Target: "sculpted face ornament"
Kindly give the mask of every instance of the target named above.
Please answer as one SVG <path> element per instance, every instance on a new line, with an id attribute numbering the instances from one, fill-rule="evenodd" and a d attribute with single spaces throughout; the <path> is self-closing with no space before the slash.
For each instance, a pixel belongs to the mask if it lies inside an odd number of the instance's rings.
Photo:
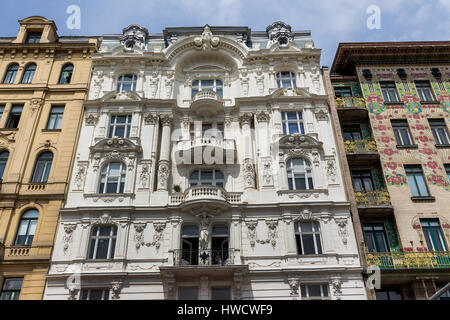
<path id="1" fill-rule="evenodd" d="M 204 30 L 201 37 L 196 37 L 194 40 L 194 44 L 196 49 L 203 50 L 209 50 L 216 49 L 218 46 L 220 41 L 218 37 L 214 36 L 211 31 L 209 25 L 205 25 Z"/>

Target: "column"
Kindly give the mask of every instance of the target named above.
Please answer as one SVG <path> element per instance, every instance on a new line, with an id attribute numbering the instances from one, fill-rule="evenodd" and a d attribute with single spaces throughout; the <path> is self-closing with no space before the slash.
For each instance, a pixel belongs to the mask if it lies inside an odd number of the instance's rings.
<path id="1" fill-rule="evenodd" d="M 160 155 L 158 165 L 158 185 L 157 190 L 168 190 L 168 182 L 170 174 L 170 159 L 171 137 L 171 133 L 172 117 L 169 115 L 161 116 L 162 134 L 161 140 Z"/>
<path id="2" fill-rule="evenodd" d="M 256 115 L 258 126 L 258 144 L 259 156 L 260 180 L 260 184 L 263 188 L 266 187 L 273 187 L 273 168 L 272 161 L 270 153 L 271 147 L 270 149 L 271 140 L 272 140 L 269 134 L 269 125 L 270 115 L 266 112 L 261 112 Z"/>
<path id="3" fill-rule="evenodd" d="M 242 137 L 244 153 L 243 167 L 244 179 L 244 189 L 255 188 L 255 170 L 253 152 L 253 146 L 251 134 L 251 122 L 254 114 L 248 113 L 244 113 L 240 118 L 242 129 Z"/>

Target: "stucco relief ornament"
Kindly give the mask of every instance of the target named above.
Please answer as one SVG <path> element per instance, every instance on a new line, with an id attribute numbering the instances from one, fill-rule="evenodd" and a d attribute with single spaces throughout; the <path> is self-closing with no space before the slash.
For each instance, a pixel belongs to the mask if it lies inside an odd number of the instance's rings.
<path id="1" fill-rule="evenodd" d="M 99 98 L 103 82 L 104 82 L 104 75 L 103 71 L 99 70 L 100 71 L 97 71 L 96 75 L 93 80 L 94 85 L 93 86 L 93 99 L 97 99 Z"/>
<path id="2" fill-rule="evenodd" d="M 241 70 L 240 78 L 242 94 L 244 96 L 248 96 L 249 88 L 249 81 L 248 72 L 246 69 L 242 69 L 244 70 Z"/>
<path id="3" fill-rule="evenodd" d="M 272 169 L 272 165 L 270 160 L 266 160 L 264 161 L 263 162 L 263 180 L 265 185 L 271 185 L 273 184 Z"/>
<path id="4" fill-rule="evenodd" d="M 133 51 L 134 46 L 137 46 L 143 50 L 145 49 L 146 45 L 146 40 L 148 36 L 148 30 L 140 25 L 133 24 L 123 29 L 123 34 L 120 38 L 120 43 L 125 47 L 125 51 Z"/>
<path id="5" fill-rule="evenodd" d="M 289 278 L 288 281 L 290 288 L 290 296 L 295 300 L 297 299 L 298 293 L 299 284 L 299 280 L 294 278 Z"/>
<path id="6" fill-rule="evenodd" d="M 75 224 L 65 224 L 64 227 L 64 233 L 63 238 L 64 245 L 63 247 L 64 253 L 65 255 L 68 248 L 72 239 L 73 232 L 76 228 L 77 225 Z"/>
<path id="7" fill-rule="evenodd" d="M 257 241 L 262 244 L 265 243 L 270 243 L 275 249 L 276 244 L 277 232 L 278 220 L 266 220 L 266 222 L 268 229 L 268 237 L 267 239 L 262 241 L 261 240 Z"/>
<path id="8" fill-rule="evenodd" d="M 43 104 L 43 100 L 41 99 L 33 99 L 32 98 L 30 107 L 32 112 L 33 113 L 41 108 Z"/>
<path id="9" fill-rule="evenodd" d="M 169 176 L 169 165 L 167 161 L 161 161 L 158 168 L 158 185 L 160 189 L 167 189 L 168 180 Z"/>
<path id="10" fill-rule="evenodd" d="M 200 234 L 199 245 L 201 250 L 206 250 L 208 249 L 209 239 L 209 227 L 211 223 L 211 217 L 205 214 L 203 214 L 200 218 Z"/>
<path id="11" fill-rule="evenodd" d="M 327 110 L 324 108 L 319 108 L 315 110 L 315 115 L 317 120 L 320 121 L 327 121 L 329 118 Z"/>
<path id="12" fill-rule="evenodd" d="M 243 167 L 244 176 L 245 188 L 254 188 L 255 186 L 255 169 L 253 163 L 251 159 L 245 159 L 243 164 L 244 168 Z"/>
<path id="13" fill-rule="evenodd" d="M 267 46 L 271 46 L 273 43 L 278 42 L 281 48 L 288 47 L 290 42 L 294 40 L 294 35 L 291 31 L 291 26 L 283 22 L 279 21 L 273 23 L 266 28 L 266 31 L 270 40 Z"/>
<path id="14" fill-rule="evenodd" d="M 248 230 L 248 239 L 250 240 L 250 244 L 253 249 L 257 241 L 256 229 L 258 222 L 259 221 L 246 221 L 246 225 Z"/>
<path id="15" fill-rule="evenodd" d="M 99 119 L 99 118 L 97 114 L 90 113 L 86 116 L 85 120 L 85 124 L 88 125 L 96 125 Z"/>
<path id="16" fill-rule="evenodd" d="M 143 231 L 144 231 L 146 227 L 146 223 L 134 223 L 135 233 L 134 239 L 135 243 L 136 249 L 138 249 L 143 245 L 145 244 L 144 240 L 144 236 Z"/>
<path id="17" fill-rule="evenodd" d="M 165 83 L 166 93 L 166 98 L 168 99 L 171 97 L 172 93 L 173 86 L 174 82 L 174 74 L 172 71 L 168 71 L 166 75 Z"/>
<path id="18" fill-rule="evenodd" d="M 79 163 L 75 178 L 75 185 L 77 190 L 82 190 L 85 177 L 87 169 L 87 164 L 83 164 Z"/>
<path id="19" fill-rule="evenodd" d="M 123 283 L 118 281 L 115 281 L 111 283 L 112 295 L 112 300 L 118 300 L 120 299 L 120 295 Z"/>
<path id="20" fill-rule="evenodd" d="M 336 300 L 340 300 L 342 295 L 342 289 L 341 291 L 342 284 L 341 280 L 337 278 L 333 279 L 332 278 L 331 284 L 333 292 L 333 294 Z"/>
<path id="21" fill-rule="evenodd" d="M 142 167 L 139 177 L 140 181 L 140 185 L 142 188 L 146 188 L 147 187 L 150 175 L 150 168 L 149 164 L 143 164 Z"/>
<path id="22" fill-rule="evenodd" d="M 311 211 L 307 209 L 303 209 L 300 213 L 299 219 L 306 220 L 311 220 L 312 218 L 312 211 Z"/>
<path id="23" fill-rule="evenodd" d="M 144 118 L 144 122 L 146 125 L 150 125 L 155 124 L 157 120 L 157 116 L 151 113 L 146 113 L 148 114 L 145 114 Z"/>
<path id="24" fill-rule="evenodd" d="M 347 245 L 348 240 L 348 236 L 347 225 L 348 219 L 346 218 L 335 218 L 335 221 L 337 225 L 339 228 L 338 233 L 341 238 L 344 245 Z"/>
<path id="25" fill-rule="evenodd" d="M 194 47 L 199 50 L 208 50 L 217 49 L 220 41 L 218 37 L 214 36 L 211 31 L 209 25 L 205 25 L 204 30 L 201 36 L 202 37 L 195 37 L 194 40 Z"/>
<path id="26" fill-rule="evenodd" d="M 337 168 L 336 168 L 334 160 L 331 160 L 331 159 L 327 161 L 327 176 L 329 177 L 330 181 L 330 182 L 335 183 L 337 178 Z"/>
<path id="27" fill-rule="evenodd" d="M 159 79 L 158 74 L 155 70 L 154 72 L 152 72 L 150 80 L 150 97 L 155 99 L 157 91 L 158 87 Z"/>
<path id="28" fill-rule="evenodd" d="M 256 79 L 258 91 L 259 96 L 264 94 L 264 75 L 261 68 L 256 71 Z"/>

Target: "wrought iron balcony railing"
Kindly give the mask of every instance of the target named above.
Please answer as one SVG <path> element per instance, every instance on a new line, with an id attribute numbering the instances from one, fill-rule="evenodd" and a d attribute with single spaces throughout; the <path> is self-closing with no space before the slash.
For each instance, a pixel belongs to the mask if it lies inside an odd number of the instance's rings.
<path id="1" fill-rule="evenodd" d="M 360 205 L 365 206 L 374 206 L 391 205 L 390 195 L 388 191 L 386 190 L 374 190 L 370 191 L 355 191 L 356 202 Z"/>
<path id="2" fill-rule="evenodd" d="M 344 143 L 345 150 L 348 152 L 356 153 L 357 152 L 362 152 L 377 151 L 377 146 L 375 140 L 371 139 L 356 139 L 352 140 L 345 140 Z"/>
<path id="3" fill-rule="evenodd" d="M 215 266 L 234 265 L 234 249 L 230 249 L 219 249 L 197 250 L 199 249 L 186 250 L 182 249 L 174 250 L 174 260 L 173 262 L 175 266 L 190 266 L 194 265 L 207 266 Z"/>
<path id="4" fill-rule="evenodd" d="M 417 251 L 409 252 L 368 252 L 368 248 L 365 248 L 365 258 L 368 266 L 372 265 L 377 266 L 382 270 L 412 269 L 450 269 L 450 252 L 447 251 L 443 252 L 415 252 Z"/>
<path id="5" fill-rule="evenodd" d="M 361 108 L 366 109 L 366 103 L 364 98 L 362 97 L 337 97 L 336 99 L 335 97 L 336 107 L 339 108 Z"/>

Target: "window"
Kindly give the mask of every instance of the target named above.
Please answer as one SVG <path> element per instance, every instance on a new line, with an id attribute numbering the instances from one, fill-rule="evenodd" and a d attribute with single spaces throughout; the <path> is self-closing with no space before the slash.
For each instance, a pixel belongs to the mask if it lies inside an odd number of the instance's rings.
<path id="1" fill-rule="evenodd" d="M 189 181 L 191 187 L 195 186 L 206 185 L 221 187 L 223 188 L 225 184 L 225 181 L 223 172 L 219 170 L 196 170 L 192 172 L 190 176 Z"/>
<path id="2" fill-rule="evenodd" d="M 424 81 L 415 81 L 416 88 L 421 102 L 430 102 L 435 101 L 432 88 L 431 89 L 430 82 L 426 80 Z"/>
<path id="3" fill-rule="evenodd" d="M 196 287 L 180 287 L 178 291 L 178 299 L 181 300 L 198 300 L 198 288 Z"/>
<path id="4" fill-rule="evenodd" d="M 322 250 L 320 234 L 319 222 L 297 222 L 295 225 L 295 234 L 297 246 L 297 254 L 301 255 L 322 254 Z"/>
<path id="5" fill-rule="evenodd" d="M 411 192 L 413 197 L 424 197 L 429 196 L 428 188 L 427 187 L 423 174 L 422 169 L 420 165 L 406 165 L 404 166 L 406 173 Z"/>
<path id="6" fill-rule="evenodd" d="M 83 289 L 81 292 L 80 300 L 109 300 L 109 289 Z"/>
<path id="7" fill-rule="evenodd" d="M 192 82 L 192 98 L 200 91 L 206 90 L 210 90 L 215 92 L 221 97 L 219 98 L 223 98 L 223 83 L 220 79 L 216 79 L 214 80 L 196 80 Z"/>
<path id="8" fill-rule="evenodd" d="M 381 289 L 375 289 L 376 299 L 379 300 L 403 300 L 401 288 L 385 288 Z"/>
<path id="9" fill-rule="evenodd" d="M 23 214 L 20 220 L 19 226 L 14 245 L 19 246 L 31 246 L 33 241 L 39 215 L 38 211 L 35 209 L 30 209 Z"/>
<path id="10" fill-rule="evenodd" d="M 129 74 L 127 75 L 123 75 L 119 76 L 117 84 L 117 92 L 121 92 L 125 91 L 126 92 L 136 91 L 137 75 Z"/>
<path id="11" fill-rule="evenodd" d="M 198 249 L 199 241 L 199 230 L 198 226 L 194 225 L 185 225 L 182 229 L 182 244 L 181 242 L 182 251 L 181 260 L 182 258 L 181 264 L 192 265 L 198 265 L 198 261 L 199 253 Z"/>
<path id="12" fill-rule="evenodd" d="M 39 43 L 42 36 L 42 32 L 28 32 L 27 34 L 26 43 Z"/>
<path id="13" fill-rule="evenodd" d="M 427 245 L 429 251 L 447 251 L 447 247 L 444 236 L 443 237 L 442 229 L 440 224 L 439 219 L 420 219 L 421 225 Z"/>
<path id="14" fill-rule="evenodd" d="M 450 145 L 448 131 L 444 119 L 429 119 L 430 128 L 431 128 L 436 144 L 437 145 Z"/>
<path id="15" fill-rule="evenodd" d="M 334 87 L 335 98 L 336 97 L 341 97 L 339 98 L 348 97 L 352 97 L 352 92 L 351 87 Z"/>
<path id="16" fill-rule="evenodd" d="M 52 106 L 51 109 L 50 114 L 47 125 L 47 129 L 51 130 L 60 129 L 64 111 L 64 106 Z"/>
<path id="17" fill-rule="evenodd" d="M 4 179 L 3 178 L 4 171 L 6 167 L 7 162 L 9 157 L 9 152 L 7 151 L 2 151 L 4 152 L 0 152 L 0 180 Z"/>
<path id="18" fill-rule="evenodd" d="M 115 115 L 111 117 L 108 136 L 109 138 L 116 137 L 127 138 L 130 136 L 131 124 L 132 116 L 130 115 Z"/>
<path id="19" fill-rule="evenodd" d="M 440 300 L 450 300 L 450 289 L 449 289 L 443 293 L 440 297 Z M 444 283 L 440 284 L 436 284 L 437 289 L 436 292 L 443 288 L 447 283 Z"/>
<path id="20" fill-rule="evenodd" d="M 367 191 L 372 191 L 374 190 L 374 186 L 371 171 L 369 170 L 352 170 L 351 173 L 352 173 L 352 177 L 354 189 L 356 192 Z"/>
<path id="21" fill-rule="evenodd" d="M 117 226 L 95 226 L 92 230 L 90 242 L 89 259 L 114 259 L 114 254 L 116 241 L 117 231 Z"/>
<path id="22" fill-rule="evenodd" d="M 8 84 L 13 84 L 19 68 L 19 65 L 15 63 L 9 66 L 5 75 L 3 83 Z"/>
<path id="23" fill-rule="evenodd" d="M 364 224 L 363 227 L 365 242 L 369 252 L 389 252 L 389 248 L 385 231 L 384 224 L 380 223 L 375 223 L 371 224 Z"/>
<path id="24" fill-rule="evenodd" d="M 303 284 L 301 286 L 301 294 L 302 300 L 322 300 L 329 299 L 328 289 L 328 285 L 326 284 L 311 284 L 307 285 Z"/>
<path id="25" fill-rule="evenodd" d="M 380 82 L 381 89 L 385 102 L 399 102 L 398 94 L 397 91 L 396 86 L 394 82 Z"/>
<path id="26" fill-rule="evenodd" d="M 59 84 L 70 84 L 73 72 L 74 66 L 71 64 L 67 64 L 63 66 L 60 76 L 59 80 Z"/>
<path id="27" fill-rule="evenodd" d="M 444 166 L 446 171 L 448 180 L 450 181 L 450 164 L 445 164 Z"/>
<path id="28" fill-rule="evenodd" d="M 36 64 L 32 63 L 26 66 L 22 79 L 22 83 L 25 84 L 31 84 L 33 80 L 36 69 Z"/>
<path id="29" fill-rule="evenodd" d="M 101 177 L 99 189 L 99 193 L 111 193 L 109 194 L 118 193 L 123 193 L 125 184 L 126 172 L 126 167 L 123 163 L 119 162 L 111 162 L 104 166 L 101 173 Z"/>
<path id="30" fill-rule="evenodd" d="M 21 117 L 21 114 L 23 110 L 23 105 L 13 105 L 11 109 L 10 114 L 8 120 L 6 124 L 6 128 L 11 128 L 9 129 L 17 128 Z"/>
<path id="31" fill-rule="evenodd" d="M 53 156 L 54 155 L 50 152 L 44 152 L 39 156 L 37 160 L 32 178 L 32 182 L 39 183 L 47 183 L 52 164 Z"/>
<path id="32" fill-rule="evenodd" d="M 212 227 L 211 246 L 211 250 L 212 264 L 223 265 L 227 264 L 227 262 L 229 255 L 228 250 L 229 252 L 229 233 L 228 226 L 224 225 L 216 225 Z"/>
<path id="33" fill-rule="evenodd" d="M 413 144 L 407 120 L 391 120 L 392 126 L 397 143 L 398 146 L 412 146 Z"/>
<path id="34" fill-rule="evenodd" d="M 228 287 L 212 287 L 211 290 L 211 300 L 231 300 L 230 288 Z"/>
<path id="35" fill-rule="evenodd" d="M 304 134 L 304 126 L 302 116 L 302 112 L 281 112 L 282 118 L 283 134 L 293 134 L 297 133 Z"/>
<path id="36" fill-rule="evenodd" d="M 351 140 L 349 141 L 358 140 L 362 140 L 362 136 L 361 129 L 360 125 L 344 125 L 342 126 L 343 132 L 343 137 L 345 141 Z"/>
<path id="37" fill-rule="evenodd" d="M 0 105 L 0 121 L 2 117 L 5 109 L 5 105 Z"/>
<path id="38" fill-rule="evenodd" d="M 288 182 L 289 190 L 299 190 L 312 189 L 314 188 L 313 183 L 312 174 L 310 164 L 308 161 L 302 158 L 294 158 L 287 161 L 287 170 Z"/>
<path id="39" fill-rule="evenodd" d="M 0 300 L 18 300 L 19 298 L 22 285 L 23 281 L 23 278 L 6 278 L 4 280 L 0 296 Z"/>
<path id="40" fill-rule="evenodd" d="M 277 82 L 278 88 L 282 88 L 285 89 L 290 88 L 295 89 L 296 87 L 296 77 L 294 73 L 292 72 L 278 72 L 276 75 Z"/>

